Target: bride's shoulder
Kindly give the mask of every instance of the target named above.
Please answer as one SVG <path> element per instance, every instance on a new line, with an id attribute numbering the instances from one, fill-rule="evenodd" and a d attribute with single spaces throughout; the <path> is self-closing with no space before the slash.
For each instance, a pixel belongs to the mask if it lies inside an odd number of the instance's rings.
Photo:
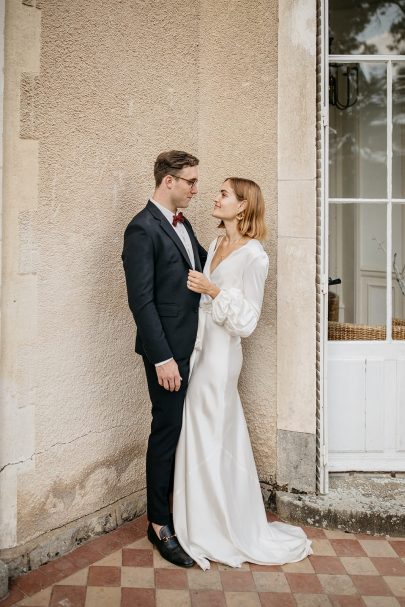
<path id="1" fill-rule="evenodd" d="M 257 271 L 262 272 L 266 274 L 268 272 L 269 264 L 269 257 L 260 241 L 252 239 L 246 247 L 246 252 L 245 271 Z"/>
<path id="2" fill-rule="evenodd" d="M 216 237 L 212 240 L 209 246 L 209 251 L 213 251 L 219 243 L 223 236 L 224 235 L 220 235 Z"/>
<path id="3" fill-rule="evenodd" d="M 258 258 L 264 259 L 268 259 L 268 255 L 260 241 L 256 239 L 251 239 L 249 242 L 250 247 L 247 247 L 251 259 Z"/>

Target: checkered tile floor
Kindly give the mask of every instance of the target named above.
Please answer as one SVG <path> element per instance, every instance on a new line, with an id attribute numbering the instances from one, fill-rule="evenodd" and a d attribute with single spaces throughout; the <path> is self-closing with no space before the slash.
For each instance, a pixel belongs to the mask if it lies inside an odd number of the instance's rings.
<path id="1" fill-rule="evenodd" d="M 12 583 L 9 596 L 0 603 L 0 607 L 14 605 L 32 607 L 301 607 L 405 607 L 405 538 L 399 539 L 347 534 L 343 532 L 304 528 L 309 537 L 313 539 L 314 554 L 298 563 L 281 566 L 263 566 L 245 564 L 237 570 L 213 562 L 211 570 L 204 572 L 196 566 L 187 570 L 176 567 L 165 561 L 151 545 L 145 537 L 147 522 L 144 516 L 106 535 L 80 546 L 69 554 L 17 579 Z M 269 513 L 268 520 L 276 520 L 274 516 Z"/>

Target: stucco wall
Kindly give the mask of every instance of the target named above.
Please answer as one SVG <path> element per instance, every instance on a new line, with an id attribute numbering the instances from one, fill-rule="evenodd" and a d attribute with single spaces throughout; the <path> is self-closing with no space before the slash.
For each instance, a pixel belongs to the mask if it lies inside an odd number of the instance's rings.
<path id="1" fill-rule="evenodd" d="M 284 488 L 308 492 L 315 492 L 316 484 L 316 344 L 317 340 L 316 327 L 316 0 L 283 0 L 279 5 L 278 66 L 278 204 L 277 329 L 277 483 Z"/>
<path id="2" fill-rule="evenodd" d="M 277 3 L 260 0 L 123 1 L 110 3 L 52 0 L 23 3 L 18 0 L 8 0 L 6 20 L 6 119 L 3 217 L 4 248 L 2 310 L 2 341 L 3 419 L 9 438 L 1 453 L 3 512 L 1 547 L 8 548 L 105 507 L 123 497 L 145 489 L 144 457 L 150 421 L 150 410 L 141 360 L 133 353 L 134 327 L 128 307 L 120 257 L 124 227 L 144 205 L 153 188 L 152 165 L 158 151 L 171 148 L 187 149 L 201 159 L 201 191 L 188 214 L 205 246 L 217 233 L 211 216 L 212 198 L 223 178 L 231 173 L 252 178 L 262 185 L 268 205 L 270 270 L 261 322 L 256 334 L 245 343 L 246 364 L 241 379 L 241 390 L 261 480 L 269 480 L 275 476 L 276 391 L 276 259 L 275 255 L 277 143 Z"/>

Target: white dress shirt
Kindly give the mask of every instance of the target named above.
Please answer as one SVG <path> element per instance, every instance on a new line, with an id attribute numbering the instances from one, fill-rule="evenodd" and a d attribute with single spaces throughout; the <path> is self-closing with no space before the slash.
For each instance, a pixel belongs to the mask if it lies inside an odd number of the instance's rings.
<path id="1" fill-rule="evenodd" d="M 150 198 L 151 202 L 155 204 L 164 215 L 172 227 L 176 232 L 183 244 L 185 248 L 187 253 L 193 269 L 195 269 L 195 263 L 194 254 L 190 238 L 186 228 L 182 222 L 177 222 L 176 226 L 173 225 L 173 218 L 175 214 L 171 211 L 154 200 Z"/>
<path id="2" fill-rule="evenodd" d="M 161 211 L 177 234 L 182 242 L 185 248 L 193 269 L 195 269 L 195 261 L 194 254 L 189 234 L 188 234 L 187 230 L 182 222 L 177 222 L 176 226 L 173 225 L 173 218 L 175 214 L 171 211 L 154 200 L 155 199 L 150 198 L 150 201 L 157 206 L 160 211 Z M 155 367 L 162 365 L 168 362 L 174 358 L 171 358 L 155 364 Z"/>

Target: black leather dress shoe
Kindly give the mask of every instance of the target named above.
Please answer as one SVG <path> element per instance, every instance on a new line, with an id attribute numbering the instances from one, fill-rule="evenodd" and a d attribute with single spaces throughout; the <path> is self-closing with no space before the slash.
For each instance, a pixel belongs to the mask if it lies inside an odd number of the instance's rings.
<path id="1" fill-rule="evenodd" d="M 164 559 L 178 566 L 185 567 L 192 567 L 194 563 L 193 559 L 186 553 L 180 545 L 175 534 L 171 529 L 169 525 L 163 526 L 160 530 L 160 539 L 157 535 L 151 523 L 148 524 L 147 535 L 150 542 L 155 545 Z"/>

